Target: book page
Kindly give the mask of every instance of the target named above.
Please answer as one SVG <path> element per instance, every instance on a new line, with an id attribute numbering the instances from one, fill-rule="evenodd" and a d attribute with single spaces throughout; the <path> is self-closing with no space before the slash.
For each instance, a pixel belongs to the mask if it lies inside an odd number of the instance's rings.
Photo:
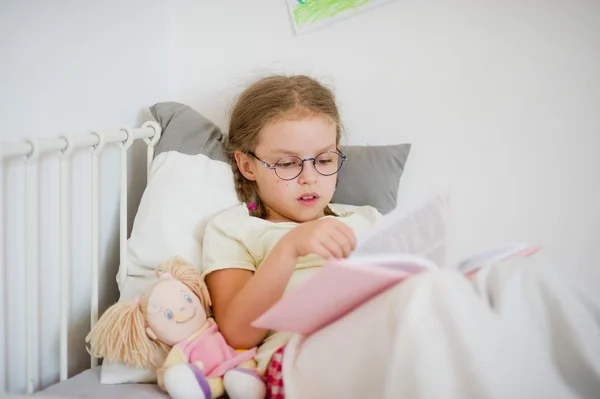
<path id="1" fill-rule="evenodd" d="M 474 272 L 487 263 L 495 263 L 518 257 L 528 257 L 538 252 L 542 247 L 539 245 L 530 245 L 522 243 L 516 243 L 508 245 L 483 251 L 459 262 L 458 269 L 467 274 Z"/>
<path id="2" fill-rule="evenodd" d="M 407 212 L 400 209 L 395 210 L 384 216 L 373 228 L 359 239 L 357 246 L 350 258 L 357 257 L 364 258 L 370 256 L 375 256 L 399 254 L 406 254 L 422 256 L 440 267 L 444 267 L 447 262 L 447 255 L 450 235 L 449 220 L 451 208 L 449 196 L 445 194 L 439 194 L 427 201 L 422 205 L 411 211 Z"/>

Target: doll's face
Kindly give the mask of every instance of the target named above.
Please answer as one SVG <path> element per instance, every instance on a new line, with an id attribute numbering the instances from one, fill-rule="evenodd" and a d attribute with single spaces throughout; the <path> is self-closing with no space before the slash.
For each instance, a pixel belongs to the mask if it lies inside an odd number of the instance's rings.
<path id="1" fill-rule="evenodd" d="M 147 310 L 147 321 L 149 326 L 147 330 L 148 335 L 153 339 L 157 339 L 171 346 L 185 339 L 194 333 L 198 331 L 207 320 L 207 316 L 199 299 L 188 287 L 174 278 L 170 278 L 159 284 L 155 287 L 149 296 Z"/>

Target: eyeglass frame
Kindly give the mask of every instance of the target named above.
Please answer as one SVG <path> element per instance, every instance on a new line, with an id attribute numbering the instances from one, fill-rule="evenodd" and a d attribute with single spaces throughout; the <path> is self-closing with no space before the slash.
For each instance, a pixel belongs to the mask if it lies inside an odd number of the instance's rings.
<path id="1" fill-rule="evenodd" d="M 333 151 L 329 150 L 318 154 L 314 157 L 305 158 L 303 159 L 299 157 L 292 155 L 283 156 L 276 161 L 274 165 L 272 165 L 265 161 L 261 159 L 251 151 L 247 153 L 252 156 L 258 160 L 263 166 L 273 171 L 278 178 L 285 181 L 289 181 L 293 180 L 297 178 L 302 174 L 304 167 L 304 162 L 308 161 L 312 161 L 314 167 L 316 172 L 323 176 L 332 176 L 338 173 L 348 159 L 347 155 L 338 150 Z M 301 166 L 300 170 L 298 174 L 292 178 L 286 179 L 282 178 L 277 174 L 276 169 L 276 164 L 282 159 L 287 157 L 294 157 L 301 160 Z M 319 171 L 316 166 L 316 159 L 323 154 L 327 153 L 335 153 L 341 157 L 341 162 L 338 168 L 334 173 L 328 174 L 324 174 Z"/>

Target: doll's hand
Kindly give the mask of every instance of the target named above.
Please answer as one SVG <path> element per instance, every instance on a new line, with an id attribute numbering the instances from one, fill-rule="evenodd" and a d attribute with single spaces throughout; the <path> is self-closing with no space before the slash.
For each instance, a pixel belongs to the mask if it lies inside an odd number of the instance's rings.
<path id="1" fill-rule="evenodd" d="M 193 363 L 197 368 L 203 371 L 204 371 L 204 366 L 203 362 L 199 361 L 197 361 Z"/>
<path id="2" fill-rule="evenodd" d="M 166 388 L 164 384 L 164 377 L 167 370 L 167 368 L 163 367 L 162 367 L 161 368 L 157 370 L 157 384 L 162 390 L 166 392 Z"/>

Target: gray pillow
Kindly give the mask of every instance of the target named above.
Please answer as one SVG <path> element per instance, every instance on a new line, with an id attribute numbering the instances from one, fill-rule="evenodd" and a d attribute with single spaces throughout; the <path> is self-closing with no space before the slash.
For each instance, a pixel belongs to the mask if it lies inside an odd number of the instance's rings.
<path id="1" fill-rule="evenodd" d="M 333 203 L 361 206 L 371 205 L 384 215 L 396 207 L 399 184 L 412 144 L 398 144 L 384 146 L 341 146 L 340 150 L 348 156 L 348 160 L 339 172 L 337 188 L 332 199 Z M 204 154 L 212 159 L 228 162 L 225 149 L 227 137 L 214 123 L 186 105 L 174 102 L 165 102 L 153 105 L 150 109 L 153 116 L 162 128 L 162 134 L 155 150 L 155 156 L 167 151 L 176 151 L 190 155 Z"/>
<path id="2" fill-rule="evenodd" d="M 203 154 L 214 160 L 228 161 L 225 149 L 227 137 L 214 123 L 188 106 L 174 102 L 165 102 L 156 104 L 150 107 L 151 113 L 161 127 L 162 131 L 161 137 L 155 148 L 155 157 L 164 151 L 175 151 L 189 155 Z"/>
<path id="3" fill-rule="evenodd" d="M 338 173 L 338 184 L 332 200 L 333 203 L 356 205 L 371 205 L 377 209 L 383 214 L 388 213 L 396 207 L 399 184 L 412 144 L 397 144 L 384 146 L 341 146 L 340 150 L 347 155 L 348 159 Z"/>

